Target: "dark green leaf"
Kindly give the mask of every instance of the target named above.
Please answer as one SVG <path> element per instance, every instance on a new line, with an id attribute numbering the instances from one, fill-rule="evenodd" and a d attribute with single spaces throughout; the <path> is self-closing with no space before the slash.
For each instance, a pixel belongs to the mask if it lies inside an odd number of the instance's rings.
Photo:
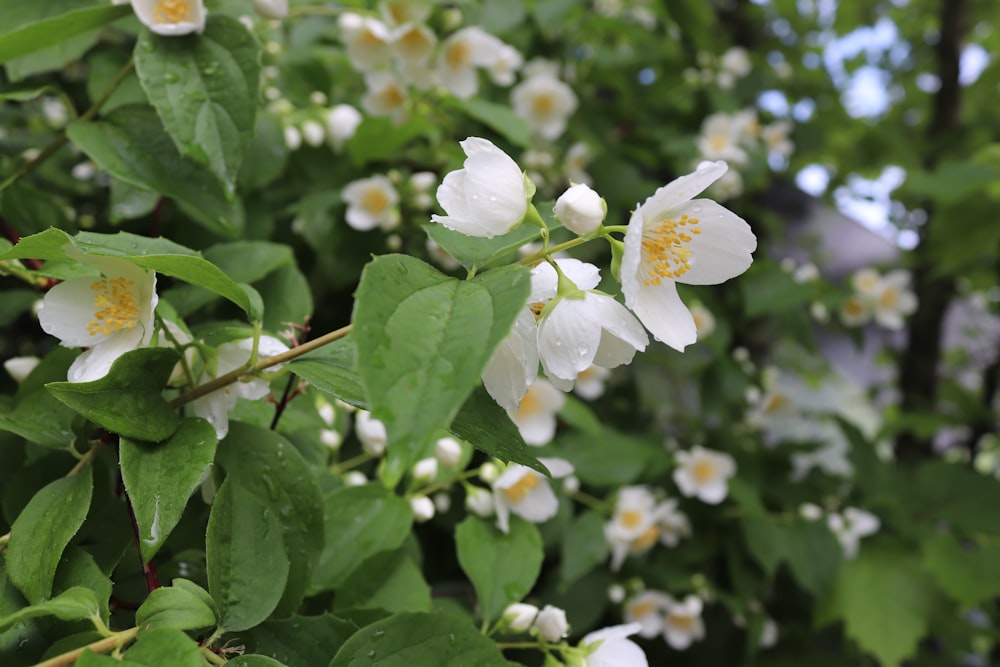
<path id="1" fill-rule="evenodd" d="M 925 569 L 931 573 L 937 582 L 945 592 L 966 608 L 1000 595 L 1000 541 L 992 540 L 977 544 L 960 545 L 953 537 L 946 534 L 938 534 L 927 540 L 923 546 L 923 564 Z"/>
<path id="2" fill-rule="evenodd" d="M 337 592 L 334 610 L 363 609 L 382 609 L 389 612 L 414 611 L 431 611 L 431 591 L 423 576 L 419 567 L 403 550 L 377 554 L 355 569 Z"/>
<path id="3" fill-rule="evenodd" d="M 197 418 L 187 418 L 181 420 L 174 434 L 159 444 L 136 442 L 123 437 L 120 442 L 120 463 L 122 479 L 131 500 L 139 530 L 140 549 L 143 560 L 147 562 L 155 555 L 179 521 L 191 493 L 197 488 L 214 459 L 217 442 L 215 430 L 207 421 Z"/>
<path id="4" fill-rule="evenodd" d="M 35 494 L 13 524 L 6 559 L 8 576 L 32 604 L 37 604 L 49 597 L 58 565 L 63 552 L 82 524 L 89 509 L 93 487 L 92 468 L 88 466 L 77 474 L 59 479 L 49 484 Z"/>
<path id="5" fill-rule="evenodd" d="M 562 558 L 560 574 L 560 580 L 563 585 L 571 585 L 606 559 L 608 550 L 606 543 L 604 529 L 604 517 L 595 511 L 589 510 L 580 514 L 564 533 L 562 543 Z"/>
<path id="6" fill-rule="evenodd" d="M 234 18 L 219 14 L 210 14 L 203 34 L 182 36 L 159 36 L 147 30 L 140 36 L 135 49 L 136 69 L 141 83 L 181 155 L 208 166 L 233 192 L 240 163 L 253 133 L 258 100 L 260 44 L 244 25 Z"/>
<path id="7" fill-rule="evenodd" d="M 511 266 L 481 274 L 471 281 L 459 281 L 448 277 L 415 258 L 399 255 L 378 257 L 365 267 L 358 290 L 353 317 L 358 351 L 358 369 L 366 388 L 372 414 L 386 424 L 389 441 L 384 477 L 389 486 L 398 482 L 426 440 L 449 425 L 476 384 L 496 345 L 509 331 L 514 319 L 528 298 L 529 272 L 523 267 Z"/>
<path id="8" fill-rule="evenodd" d="M 136 613 L 136 624 L 143 632 L 160 627 L 169 627 L 181 630 L 192 630 L 216 625 L 217 620 L 213 610 L 198 596 L 182 588 L 170 587 L 161 587 L 151 592 Z"/>
<path id="9" fill-rule="evenodd" d="M 173 667 L 202 667 L 203 663 L 199 645 L 183 632 L 172 627 L 161 627 L 140 634 L 136 642 L 125 654 L 123 662 L 125 665 L 132 664 L 138 664 L 146 666 L 155 665 L 161 665 Z"/>
<path id="10" fill-rule="evenodd" d="M 100 6 L 76 9 L 62 15 L 29 23 L 7 33 L 0 35 L 0 64 L 56 45 L 71 38 L 93 30 L 131 13 L 131 8 L 126 6 Z"/>
<path id="11" fill-rule="evenodd" d="M 839 543 L 823 522 L 800 521 L 789 525 L 784 531 L 786 542 L 786 554 L 787 562 L 795 579 L 807 590 L 819 597 L 827 591 L 836 579 L 842 559 Z"/>
<path id="12" fill-rule="evenodd" d="M 455 530 L 458 557 L 460 565 L 475 587 L 480 610 L 486 622 L 497 618 L 506 606 L 522 600 L 533 587 L 541 569 L 543 554 L 541 536 L 536 526 L 517 517 L 511 517 L 509 533 L 503 534 L 493 523 L 474 516 L 468 516 Z"/>
<path id="13" fill-rule="evenodd" d="M 216 494 L 209 519 L 206 537 L 206 550 L 209 590 L 219 606 L 221 615 L 220 624 L 229 630 L 238 631 L 253 627 L 269 617 L 282 597 L 289 572 L 289 566 L 281 536 L 282 530 L 277 514 L 273 512 L 252 492 L 244 488 L 238 480 L 228 476 Z"/>
<path id="14" fill-rule="evenodd" d="M 57 398 L 80 414 L 109 431 L 128 438 L 156 442 L 169 438 L 178 427 L 179 417 L 161 393 L 179 358 L 176 352 L 167 348 L 142 348 L 127 352 L 114 362 L 107 376 L 90 382 L 58 382 L 46 384 L 46 388 Z"/>
<path id="15" fill-rule="evenodd" d="M 266 621 L 252 629 L 240 634 L 241 641 L 245 641 L 248 651 L 270 657 L 288 666 L 303 665 L 326 665 L 348 638 L 356 632 L 357 628 L 351 623 L 327 613 L 320 616 L 293 616 L 287 619 Z"/>

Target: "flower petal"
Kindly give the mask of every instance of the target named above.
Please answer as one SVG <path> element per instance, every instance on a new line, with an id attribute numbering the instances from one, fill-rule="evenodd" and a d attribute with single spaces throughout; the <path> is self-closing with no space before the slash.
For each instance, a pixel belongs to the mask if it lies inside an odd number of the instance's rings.
<path id="1" fill-rule="evenodd" d="M 690 269 L 679 278 L 678 282 L 699 285 L 717 284 L 744 273 L 752 262 L 752 252 L 757 248 L 757 241 L 748 224 L 741 218 L 716 202 L 705 199 L 697 199 L 677 210 L 675 217 L 685 214 L 698 219 L 701 233 L 692 237 L 687 246 L 691 251 Z"/>
<path id="2" fill-rule="evenodd" d="M 625 291 L 627 304 L 643 324 L 658 340 L 681 352 L 688 345 L 695 343 L 697 339 L 697 330 L 693 317 L 678 295 L 676 285 L 672 280 L 665 280 L 659 285 L 639 285 L 631 292 Z"/>
<path id="3" fill-rule="evenodd" d="M 538 346 L 540 359 L 547 375 L 566 380 L 575 380 L 578 374 L 592 364 L 601 339 L 600 323 L 595 320 L 593 311 L 588 304 L 593 294 L 587 293 L 585 299 L 561 299 L 540 321 L 538 329 Z"/>
<path id="4" fill-rule="evenodd" d="M 69 382 L 88 382 L 102 378 L 108 374 L 113 363 L 122 355 L 139 347 L 144 333 L 142 329 L 136 327 L 111 334 L 103 341 L 77 357 L 68 369 L 67 378 Z"/>
<path id="5" fill-rule="evenodd" d="M 80 347 L 97 345 L 105 341 L 111 335 L 98 332 L 91 336 L 87 329 L 88 324 L 95 319 L 95 293 L 91 286 L 97 278 L 88 278 L 71 279 L 53 286 L 46 295 L 38 315 L 41 327 L 47 333 L 61 340 L 62 344 L 67 347 Z"/>
<path id="6" fill-rule="evenodd" d="M 522 173 L 514 161 L 507 155 L 488 152 L 480 152 L 472 155 L 465 162 L 466 175 L 465 182 L 465 197 L 469 208 L 475 211 L 475 216 L 482 220 L 482 224 L 496 228 L 495 234 L 505 233 L 522 220 L 527 210 L 527 196 Z"/>
<path id="7" fill-rule="evenodd" d="M 714 162 L 704 162 L 699 165 L 695 172 L 681 176 L 655 191 L 641 206 L 637 212 L 643 216 L 644 226 L 649 227 L 659 224 L 661 220 L 667 217 L 667 213 L 674 210 L 700 193 L 725 174 L 728 168 L 725 162 L 718 161 Z"/>

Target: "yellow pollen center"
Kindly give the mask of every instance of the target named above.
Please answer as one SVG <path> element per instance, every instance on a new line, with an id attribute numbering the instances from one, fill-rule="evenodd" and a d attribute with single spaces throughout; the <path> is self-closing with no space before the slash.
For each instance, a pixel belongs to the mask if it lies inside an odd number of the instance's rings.
<path id="1" fill-rule="evenodd" d="M 637 527 L 641 523 L 642 517 L 641 513 L 635 510 L 627 510 L 621 513 L 621 523 L 624 527 L 629 529 Z"/>
<path id="2" fill-rule="evenodd" d="M 862 302 L 859 299 L 851 298 L 843 304 L 844 312 L 849 316 L 858 316 L 862 314 L 864 310 Z"/>
<path id="3" fill-rule="evenodd" d="M 367 28 L 365 28 L 361 37 L 361 41 L 365 46 L 372 47 L 378 47 L 384 44 L 384 40 L 379 35 Z"/>
<path id="4" fill-rule="evenodd" d="M 465 67 L 469 64 L 471 57 L 471 48 L 467 43 L 459 41 L 449 45 L 446 52 L 446 61 L 451 68 L 456 69 Z"/>
<path id="5" fill-rule="evenodd" d="M 703 484 L 708 482 L 715 477 L 715 468 L 711 461 L 707 460 L 698 460 L 692 467 L 692 475 L 696 481 Z"/>
<path id="6" fill-rule="evenodd" d="M 553 113 L 555 109 L 555 102 L 552 95 L 546 93 L 535 96 L 532 101 L 532 110 L 537 116 L 544 117 Z"/>
<path id="7" fill-rule="evenodd" d="M 879 296 L 879 303 L 881 307 L 888 309 L 895 307 L 898 299 L 898 292 L 893 289 L 887 289 Z"/>
<path id="8" fill-rule="evenodd" d="M 378 215 L 382 214 L 388 205 L 389 199 L 383 191 L 379 189 L 372 188 L 367 190 L 364 194 L 361 201 L 362 207 L 374 215 Z"/>
<path id="9" fill-rule="evenodd" d="M 660 531 L 659 527 L 654 525 L 645 531 L 633 541 L 632 546 L 633 551 L 638 552 L 642 552 L 648 549 L 654 545 L 659 537 Z"/>
<path id="10" fill-rule="evenodd" d="M 766 401 L 764 408 L 764 412 L 769 413 L 775 412 L 780 410 L 788 405 L 789 401 L 787 397 L 781 394 L 775 394 Z"/>
<path id="11" fill-rule="evenodd" d="M 419 30 L 411 29 L 405 33 L 405 34 L 399 41 L 406 50 L 413 51 L 420 49 L 426 45 L 427 41 L 424 36 Z"/>
<path id="12" fill-rule="evenodd" d="M 644 233 L 642 243 L 642 257 L 647 270 L 647 276 L 644 280 L 645 285 L 659 285 L 663 279 L 678 279 L 691 269 L 692 250 L 685 245 L 693 240 L 693 236 L 701 233 L 698 219 L 682 215 L 677 222 L 666 218 L 654 229 Z"/>
<path id="13" fill-rule="evenodd" d="M 389 108 L 399 107 L 403 105 L 406 99 L 404 94 L 399 87 L 394 85 L 386 88 L 382 91 L 381 96 L 384 105 Z"/>
<path id="14" fill-rule="evenodd" d="M 158 23 L 174 24 L 194 21 L 194 8 L 190 0 L 157 0 L 153 10 L 153 18 Z"/>
<path id="15" fill-rule="evenodd" d="M 539 486 L 541 482 L 540 477 L 534 474 L 528 473 L 510 487 L 506 488 L 505 492 L 511 503 L 516 505 L 522 503 L 530 492 Z"/>
<path id="16" fill-rule="evenodd" d="M 648 600 L 632 605 L 630 609 L 630 615 L 634 618 L 641 618 L 650 615 L 656 611 L 656 605 L 651 601 Z"/>
<path id="17" fill-rule="evenodd" d="M 132 329 L 138 321 L 138 304 L 131 289 L 133 282 L 124 278 L 118 278 L 113 280 L 103 279 L 94 282 L 90 286 L 95 293 L 94 302 L 95 311 L 94 318 L 87 326 L 88 333 L 93 336 L 99 333 L 107 335 L 125 328 Z"/>
<path id="18" fill-rule="evenodd" d="M 686 632 L 690 632 L 693 628 L 695 621 L 694 617 L 685 615 L 668 614 L 666 621 L 666 623 L 679 630 Z"/>
<path id="19" fill-rule="evenodd" d="M 726 136 L 722 135 L 716 135 L 710 139 L 709 143 L 711 148 L 716 151 L 721 151 L 726 148 L 727 148 L 730 142 Z"/>
<path id="20" fill-rule="evenodd" d="M 521 400 L 517 410 L 518 416 L 523 417 L 529 416 L 542 410 L 542 405 L 537 396 L 537 392 L 533 388 L 529 388 Z"/>

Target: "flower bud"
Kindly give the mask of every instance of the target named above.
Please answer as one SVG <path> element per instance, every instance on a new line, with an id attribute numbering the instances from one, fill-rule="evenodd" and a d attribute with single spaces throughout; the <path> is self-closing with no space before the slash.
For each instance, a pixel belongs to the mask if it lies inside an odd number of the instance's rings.
<path id="1" fill-rule="evenodd" d="M 303 123 L 301 130 L 304 141 L 310 146 L 317 147 L 324 143 L 325 139 L 325 131 L 323 126 L 315 120 L 309 120 Z"/>
<path id="2" fill-rule="evenodd" d="M 29 356 L 22 356 L 18 357 L 13 357 L 3 362 L 4 368 L 11 377 L 18 383 L 22 382 L 40 362 L 39 357 Z"/>
<path id="3" fill-rule="evenodd" d="M 410 499 L 410 503 L 414 518 L 417 523 L 423 523 L 433 518 L 435 511 L 435 507 L 431 499 L 425 496 L 417 496 Z"/>
<path id="4" fill-rule="evenodd" d="M 584 184 L 574 184 L 557 199 L 555 206 L 555 216 L 564 227 L 581 236 L 591 233 L 598 229 L 607 215 L 607 206 L 605 201 L 596 191 Z"/>
<path id="5" fill-rule="evenodd" d="M 509 629 L 516 632 L 525 632 L 529 630 L 540 610 L 534 605 L 523 603 L 516 603 L 508 606 L 504 611 L 502 616 Z"/>
<path id="6" fill-rule="evenodd" d="M 372 417 L 368 411 L 358 410 L 355 420 L 355 431 L 364 452 L 374 456 L 380 456 L 384 454 L 387 442 L 387 434 L 385 426 L 381 421 Z"/>
<path id="7" fill-rule="evenodd" d="M 356 471 L 350 471 L 344 475 L 343 481 L 346 486 L 361 486 L 367 484 L 369 480 L 364 473 L 354 470 Z"/>
<path id="8" fill-rule="evenodd" d="M 443 465 L 447 467 L 456 467 L 460 462 L 462 454 L 462 448 L 458 441 L 453 438 L 448 437 L 444 437 L 437 440 L 435 444 L 435 455 L 438 461 Z"/>
<path id="9" fill-rule="evenodd" d="M 488 491 L 480 487 L 468 486 L 465 504 L 467 510 L 482 518 L 486 518 L 492 515 L 494 511 L 494 502 L 492 494 Z"/>
<path id="10" fill-rule="evenodd" d="M 320 440 L 323 445 L 329 449 L 334 451 L 339 450 L 342 444 L 343 438 L 337 430 L 333 429 L 320 429 Z"/>
<path id="11" fill-rule="evenodd" d="M 338 150 L 352 137 L 363 118 L 361 113 L 355 108 L 348 104 L 338 104 L 327 113 L 326 119 L 327 131 L 330 141 L 334 148 Z"/>
<path id="12" fill-rule="evenodd" d="M 428 457 L 417 461 L 413 469 L 413 477 L 415 481 L 427 483 L 433 480 L 437 477 L 438 471 L 438 460 L 432 457 Z"/>
<path id="13" fill-rule="evenodd" d="M 546 605 L 538 614 L 534 622 L 534 626 L 540 639 L 546 642 L 552 643 L 556 643 L 562 640 L 568 633 L 569 627 L 565 612 L 563 609 L 550 605 Z"/>
<path id="14" fill-rule="evenodd" d="M 288 0 L 254 0 L 254 6 L 259 15 L 267 19 L 278 20 L 285 18 L 288 14 Z"/>

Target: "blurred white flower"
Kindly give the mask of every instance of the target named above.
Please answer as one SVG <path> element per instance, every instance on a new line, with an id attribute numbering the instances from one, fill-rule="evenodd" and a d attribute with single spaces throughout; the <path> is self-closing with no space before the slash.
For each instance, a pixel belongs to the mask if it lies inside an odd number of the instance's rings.
<path id="1" fill-rule="evenodd" d="M 691 306 L 690 311 L 695 324 L 698 340 L 702 340 L 714 332 L 716 325 L 716 321 L 713 314 L 698 301 Z"/>
<path id="2" fill-rule="evenodd" d="M 604 628 L 587 634 L 581 639 L 579 647 L 596 647 L 586 658 L 586 667 L 648 667 L 648 661 L 642 649 L 637 644 L 626 638 L 639 632 L 637 624 L 629 624 Z"/>
<path id="3" fill-rule="evenodd" d="M 728 170 L 724 162 L 701 164 L 694 173 L 679 178 L 658 190 L 633 213 L 626 235 L 621 271 L 622 286 L 627 304 L 657 339 L 680 351 L 698 339 L 694 319 L 677 294 L 676 282 L 698 285 L 717 284 L 743 273 L 752 263 L 751 253 L 756 249 L 756 238 L 744 220 L 713 201 L 692 198 L 722 176 Z"/>
<path id="4" fill-rule="evenodd" d="M 407 23 L 394 30 L 391 35 L 391 48 L 398 62 L 409 65 L 426 63 L 434 52 L 437 42 L 437 37 L 426 25 L 415 23 Z"/>
<path id="5" fill-rule="evenodd" d="M 353 470 L 346 473 L 343 477 L 344 484 L 349 487 L 356 486 L 361 486 L 367 484 L 369 480 L 364 473 L 356 470 Z"/>
<path id="6" fill-rule="evenodd" d="M 149 345 L 154 329 L 154 312 L 158 299 L 155 289 L 156 279 L 154 272 L 142 269 L 123 259 L 89 256 L 80 254 L 77 261 L 96 267 L 102 274 L 101 278 L 87 277 L 73 278 L 57 284 L 46 293 L 38 314 L 40 326 L 45 332 L 59 338 L 61 346 L 90 348 L 75 359 L 68 370 L 68 381 L 73 382 L 88 382 L 104 377 L 118 358 L 126 352 Z"/>
<path id="7" fill-rule="evenodd" d="M 703 605 L 701 599 L 693 595 L 689 595 L 682 601 L 672 600 L 668 606 L 664 624 L 664 636 L 667 643 L 674 649 L 683 650 L 687 648 L 695 641 L 702 639 L 705 633 L 704 624 L 701 616 Z"/>
<path id="8" fill-rule="evenodd" d="M 739 78 L 745 77 L 751 70 L 751 64 L 748 52 L 742 47 L 735 46 L 730 48 L 724 53 L 720 59 L 721 68 Z"/>
<path id="9" fill-rule="evenodd" d="M 874 534 L 880 529 L 880 521 L 877 516 L 867 511 L 852 507 L 846 507 L 840 514 L 832 513 L 827 516 L 828 527 L 834 533 L 841 545 L 844 555 L 848 559 L 856 558 L 861 538 Z"/>
<path id="10" fill-rule="evenodd" d="M 871 317 L 873 310 L 872 302 L 860 295 L 856 294 L 849 297 L 841 303 L 839 314 L 841 321 L 848 326 L 860 326 L 867 322 Z"/>
<path id="11" fill-rule="evenodd" d="M 564 609 L 550 605 L 546 605 L 537 615 L 534 622 L 534 628 L 537 632 L 539 638 L 546 642 L 553 643 L 557 643 L 567 636 L 569 631 L 569 626 Z"/>
<path id="12" fill-rule="evenodd" d="M 412 476 L 414 480 L 423 483 L 427 483 L 432 481 L 437 477 L 438 471 L 438 460 L 433 457 L 428 457 L 419 460 L 415 463 L 412 472 Z"/>
<path id="13" fill-rule="evenodd" d="M 565 395 L 545 379 L 538 378 L 530 385 L 520 401 L 516 410 L 507 410 L 508 415 L 517 427 L 526 444 L 539 446 L 548 444 L 554 436 L 557 423 L 556 414 L 565 404 Z"/>
<path id="14" fill-rule="evenodd" d="M 722 502 L 728 494 L 728 480 L 736 471 L 735 463 L 732 457 L 724 453 L 695 446 L 690 450 L 676 452 L 677 467 L 674 471 L 673 478 L 682 494 L 687 497 L 696 497 L 707 504 L 717 504 Z"/>
<path id="15" fill-rule="evenodd" d="M 909 288 L 910 282 L 910 273 L 905 270 L 895 270 L 884 275 L 880 281 L 874 296 L 873 317 L 879 325 L 889 329 L 896 330 L 902 329 L 904 325 L 904 318 L 914 312 L 917 306 L 917 298 Z"/>
<path id="16" fill-rule="evenodd" d="M 376 71 L 365 74 L 366 93 L 362 96 L 361 105 L 364 110 L 375 116 L 390 117 L 394 123 L 399 124 L 405 120 L 408 114 L 409 95 L 404 87 L 392 73 L 384 71 Z"/>
<path id="17" fill-rule="evenodd" d="M 648 590 L 639 593 L 627 601 L 624 608 L 624 618 L 626 622 L 639 624 L 638 634 L 645 638 L 653 638 L 663 632 L 666 612 L 673 602 L 672 598 L 663 592 L 652 590 Z"/>
<path id="18" fill-rule="evenodd" d="M 338 19 L 338 24 L 341 34 L 341 38 L 345 45 L 348 57 L 353 67 L 358 71 L 369 72 L 388 62 L 391 55 L 390 45 L 391 35 L 386 25 L 374 17 L 365 17 L 353 12 L 343 12 Z"/>
<path id="19" fill-rule="evenodd" d="M 794 151 L 794 143 L 788 138 L 791 130 L 791 122 L 784 120 L 780 120 L 765 126 L 761 130 L 761 138 L 767 151 L 786 158 L 791 156 Z"/>
<path id="20" fill-rule="evenodd" d="M 154 33 L 167 36 L 178 36 L 203 31 L 205 27 L 206 15 L 203 0 L 131 0 L 132 7 L 138 19 Z"/>
<path id="21" fill-rule="evenodd" d="M 523 81 L 511 91 L 511 100 L 515 114 L 527 121 L 533 132 L 543 138 L 551 140 L 557 139 L 564 132 L 569 116 L 575 112 L 578 104 L 577 98 L 571 87 L 554 76 L 536 75 Z"/>
<path id="22" fill-rule="evenodd" d="M 376 175 L 370 177 L 353 181 L 344 188 L 341 197 L 348 206 L 345 216 L 347 224 L 358 231 L 367 231 L 378 227 L 387 231 L 397 227 L 401 218 L 397 207 L 399 196 L 391 181 L 385 175 Z"/>
<path id="23" fill-rule="evenodd" d="M 383 0 L 377 4 L 380 12 L 387 25 L 399 26 L 409 23 L 421 23 L 428 18 L 433 8 L 433 4 L 428 2 L 415 0 Z"/>
<path id="24" fill-rule="evenodd" d="M 425 496 L 415 496 L 409 500 L 414 519 L 418 523 L 423 523 L 430 520 L 435 514 L 435 506 L 432 500 Z"/>
<path id="25" fill-rule="evenodd" d="M 573 390 L 575 394 L 586 400 L 595 400 L 603 395 L 605 387 L 604 384 L 612 372 L 609 369 L 594 365 L 592 365 L 578 374 Z"/>
<path id="26" fill-rule="evenodd" d="M 317 147 L 323 144 L 326 138 L 326 134 L 324 126 L 315 120 L 307 120 L 302 124 L 301 131 L 304 142 L 312 147 Z"/>
<path id="27" fill-rule="evenodd" d="M 503 43 L 495 59 L 488 69 L 490 77 L 495 84 L 502 86 L 508 86 L 514 83 L 517 72 L 523 64 L 523 59 L 519 51 L 515 48 Z"/>
<path id="28" fill-rule="evenodd" d="M 7 359 L 3 364 L 5 370 L 15 382 L 20 383 L 33 371 L 40 361 L 39 357 L 32 356 L 18 356 Z"/>
<path id="29" fill-rule="evenodd" d="M 542 523 L 552 518 L 558 512 L 558 500 L 552 489 L 548 478 L 536 471 L 520 464 L 511 464 L 507 469 L 492 485 L 494 502 L 498 528 L 506 534 L 509 529 L 509 517 L 512 513 L 532 523 Z M 539 458 L 555 479 L 573 474 L 573 466 L 563 459 L 547 458 Z"/>
<path id="30" fill-rule="evenodd" d="M 573 183 L 590 184 L 592 180 L 586 170 L 592 158 L 592 152 L 587 144 L 580 142 L 575 142 L 567 151 L 564 157 L 563 166 L 567 179 Z"/>
<path id="31" fill-rule="evenodd" d="M 384 454 L 387 443 L 387 431 L 383 422 L 373 417 L 369 411 L 360 409 L 356 412 L 354 425 L 355 433 L 359 440 L 365 453 L 374 456 L 380 456 Z"/>
<path id="32" fill-rule="evenodd" d="M 254 6 L 259 15 L 267 19 L 274 20 L 280 20 L 286 18 L 288 14 L 288 0 L 254 0 Z"/>
<path id="33" fill-rule="evenodd" d="M 343 148 L 344 144 L 353 137 L 363 118 L 362 114 L 354 107 L 348 104 L 339 104 L 327 111 L 326 120 L 327 137 L 334 150 L 339 151 Z"/>
<path id="34" fill-rule="evenodd" d="M 465 506 L 467 510 L 482 518 L 488 518 L 494 514 L 495 508 L 493 496 L 490 491 L 482 488 L 469 485 L 466 488 L 466 495 Z"/>
<path id="35" fill-rule="evenodd" d="M 702 124 L 701 133 L 696 142 L 699 153 L 703 160 L 721 160 L 738 165 L 744 165 L 748 162 L 749 156 L 741 145 L 744 138 L 739 124 L 730 115 L 723 113 L 717 113 L 706 117 Z"/>
<path id="36" fill-rule="evenodd" d="M 514 160 L 488 140 L 476 137 L 471 137 L 459 143 L 467 156 L 462 169 L 447 173 L 437 191 L 437 198 L 447 216 L 432 215 L 431 220 L 451 229 L 470 236 L 491 238 L 508 232 L 522 222 L 535 191 Z"/>
<path id="37" fill-rule="evenodd" d="M 471 97 L 478 91 L 478 81 L 476 67 L 491 67 L 499 57 L 504 45 L 502 41 L 478 27 L 471 26 L 459 30 L 451 35 L 443 42 L 437 64 L 441 82 L 455 96 L 464 99 Z"/>

